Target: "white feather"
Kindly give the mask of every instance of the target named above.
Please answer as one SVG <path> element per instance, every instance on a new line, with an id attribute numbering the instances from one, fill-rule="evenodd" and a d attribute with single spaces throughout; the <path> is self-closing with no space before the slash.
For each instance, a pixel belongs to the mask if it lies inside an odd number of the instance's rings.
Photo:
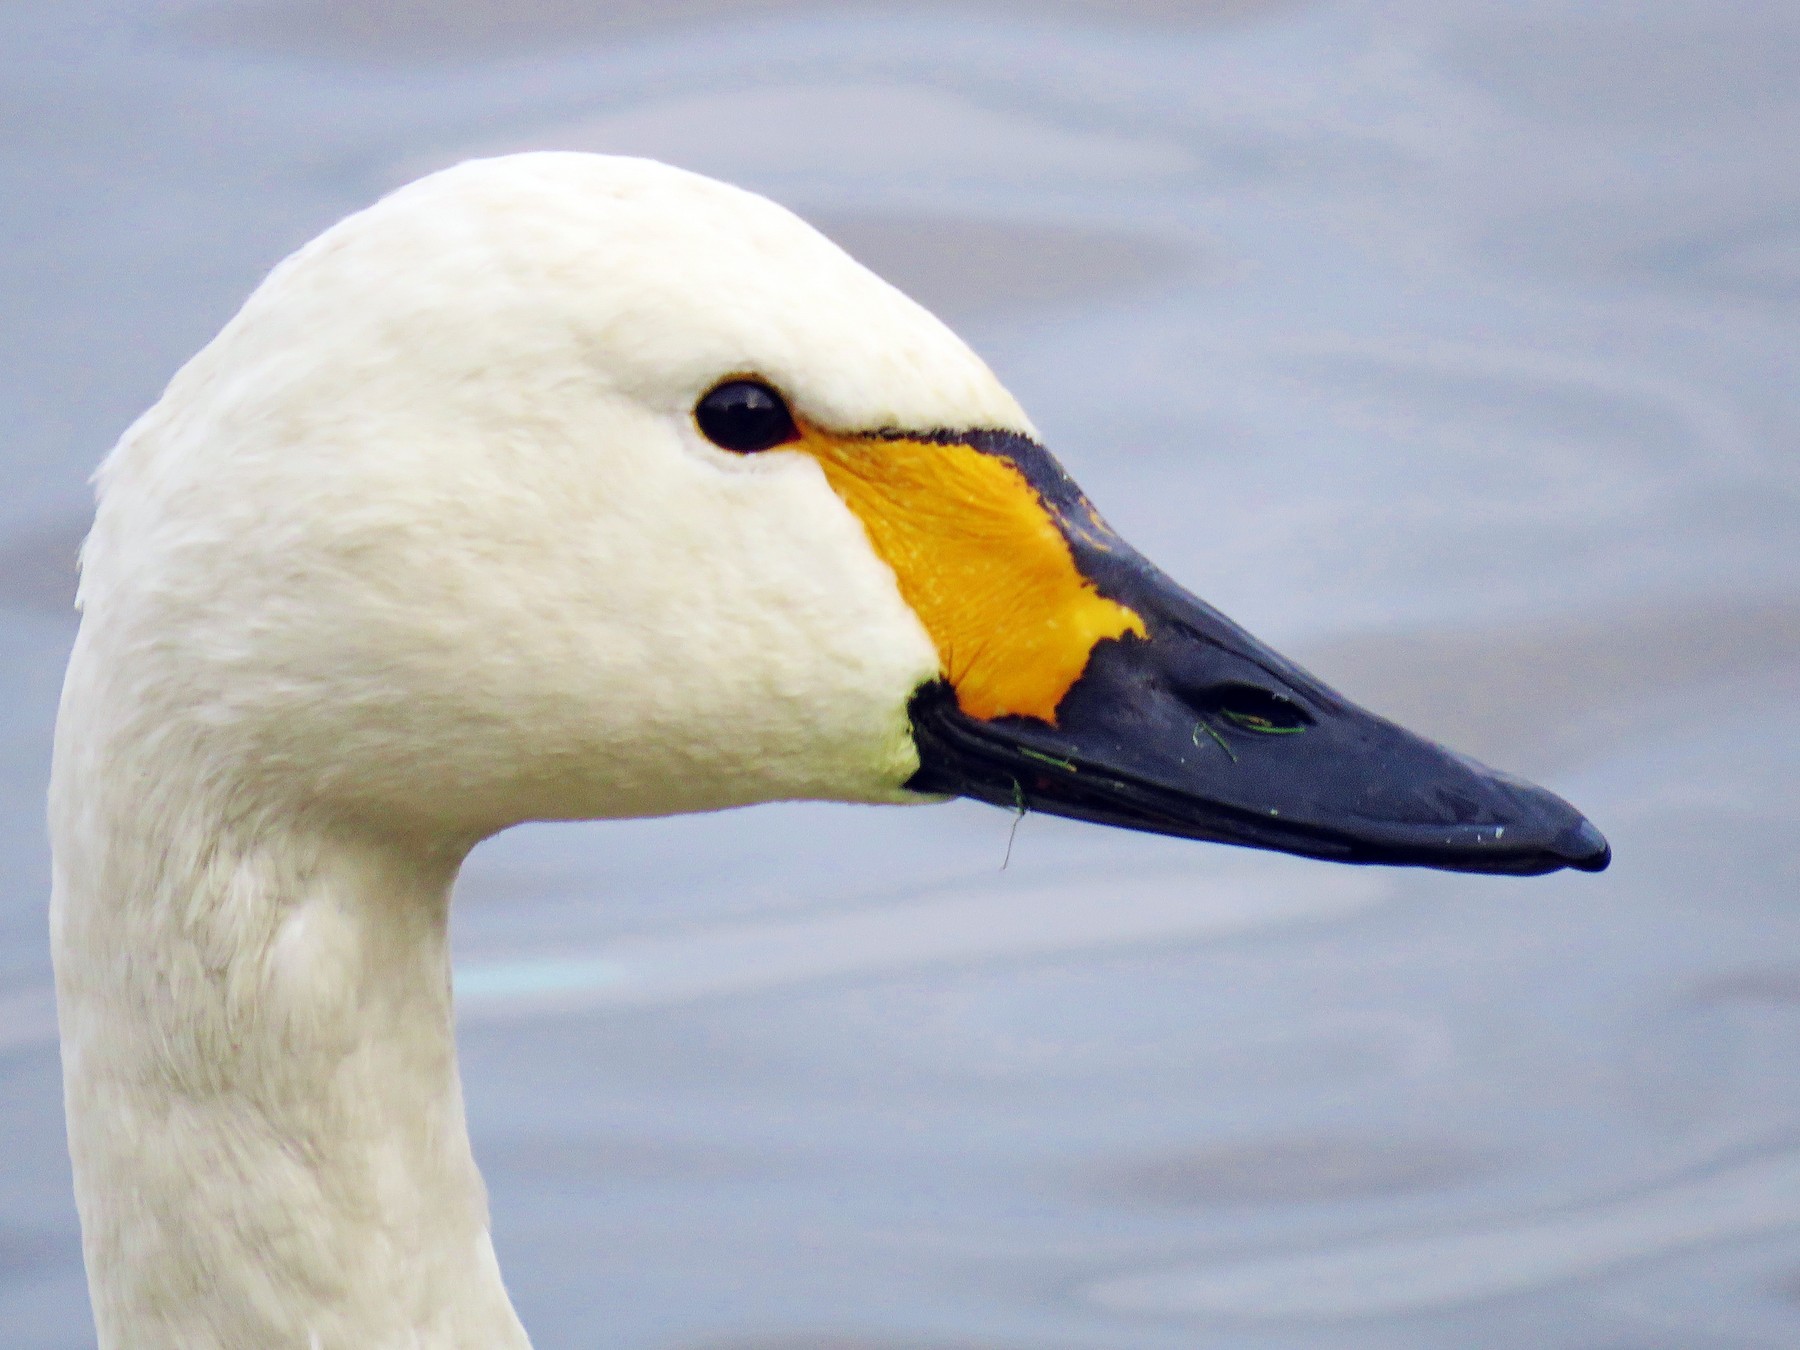
<path id="1" fill-rule="evenodd" d="M 799 796 L 895 802 L 916 765 L 904 705 L 938 657 L 861 527 L 803 455 L 732 456 L 703 441 L 689 410 L 721 376 L 753 371 L 778 384 L 808 419 L 837 429 L 1031 427 L 979 359 L 939 323 L 781 208 L 753 195 L 648 161 L 538 153 L 467 164 L 416 183 L 335 227 L 283 263 L 122 440 L 101 471 L 98 519 L 84 553 L 82 626 L 63 693 L 51 796 L 56 885 L 52 913 L 71 1143 L 95 1311 L 105 1349 L 517 1347 L 526 1343 L 501 1285 L 464 1125 L 452 1038 L 446 931 L 450 889 L 462 857 L 478 839 L 525 819 L 665 814 Z"/>

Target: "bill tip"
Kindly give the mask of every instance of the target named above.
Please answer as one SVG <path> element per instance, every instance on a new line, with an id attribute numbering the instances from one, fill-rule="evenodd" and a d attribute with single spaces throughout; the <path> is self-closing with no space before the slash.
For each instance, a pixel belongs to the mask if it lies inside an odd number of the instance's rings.
<path id="1" fill-rule="evenodd" d="M 1611 861 L 1611 849 L 1605 838 L 1591 822 L 1583 819 L 1568 830 L 1558 842 L 1557 851 L 1567 861 L 1567 865 L 1578 870 L 1597 873 L 1606 869 Z"/>

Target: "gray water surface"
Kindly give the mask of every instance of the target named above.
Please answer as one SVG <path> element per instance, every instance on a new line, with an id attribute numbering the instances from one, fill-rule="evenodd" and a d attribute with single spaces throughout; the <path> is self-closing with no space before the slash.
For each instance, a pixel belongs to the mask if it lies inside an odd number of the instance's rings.
<path id="1" fill-rule="evenodd" d="M 46 941 L 42 792 L 91 466 L 280 255 L 382 190 L 470 154 L 545 145 L 650 154 L 770 192 L 953 321 L 999 371 L 1112 522 L 1179 579 L 1367 704 L 1576 800 L 1615 843 L 1610 873 L 1521 881 L 1350 869 L 1026 819 L 983 808 L 770 807 L 706 818 L 517 830 L 481 848 L 466 871 L 457 918 L 466 1092 L 510 1287 L 543 1350 L 1768 1350 L 1800 1344 L 1800 72 L 1800 10 L 1785 0 L 943 3 L 125 0 L 0 10 L 0 999 L 0 1343 L 23 1350 L 92 1344 L 63 1144 Z"/>

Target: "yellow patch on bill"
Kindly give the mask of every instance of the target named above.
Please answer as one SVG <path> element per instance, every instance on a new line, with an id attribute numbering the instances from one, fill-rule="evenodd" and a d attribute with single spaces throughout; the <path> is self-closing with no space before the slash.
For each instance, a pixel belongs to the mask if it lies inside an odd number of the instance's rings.
<path id="1" fill-rule="evenodd" d="M 894 571 L 902 594 L 931 635 L 962 712 L 982 720 L 1017 714 L 1054 724 L 1058 706 L 1100 641 L 1147 631 L 1136 612 L 1100 595 L 1076 566 L 1068 542 L 1018 467 L 967 445 L 866 437 L 840 437 L 808 428 L 791 447 L 814 456 L 835 490 L 862 522 L 877 552 Z"/>

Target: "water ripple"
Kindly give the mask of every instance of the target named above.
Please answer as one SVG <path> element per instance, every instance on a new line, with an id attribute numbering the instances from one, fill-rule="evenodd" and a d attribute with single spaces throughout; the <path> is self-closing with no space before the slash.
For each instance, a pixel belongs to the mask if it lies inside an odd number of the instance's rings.
<path id="1" fill-rule="evenodd" d="M 1634 1196 L 1485 1229 L 1379 1240 L 1332 1249 L 1199 1264 L 1107 1279 L 1089 1287 L 1088 1299 L 1117 1312 L 1265 1321 L 1329 1321 L 1421 1312 L 1508 1295 L 1719 1242 L 1800 1227 L 1800 1154 L 1782 1154 Z"/>
<path id="2" fill-rule="evenodd" d="M 520 1009 L 646 1007 L 924 967 L 1222 938 L 1298 922 L 1340 919 L 1381 901 L 1386 887 L 1373 873 L 1308 871 L 1303 879 L 1253 871 L 1198 876 L 1186 871 L 1105 880 L 1088 877 L 1052 885 L 951 893 L 912 902 L 785 922 L 724 925 L 694 933 L 621 940 L 589 953 L 470 963 L 457 970 L 458 1007 L 466 1018 Z"/>

